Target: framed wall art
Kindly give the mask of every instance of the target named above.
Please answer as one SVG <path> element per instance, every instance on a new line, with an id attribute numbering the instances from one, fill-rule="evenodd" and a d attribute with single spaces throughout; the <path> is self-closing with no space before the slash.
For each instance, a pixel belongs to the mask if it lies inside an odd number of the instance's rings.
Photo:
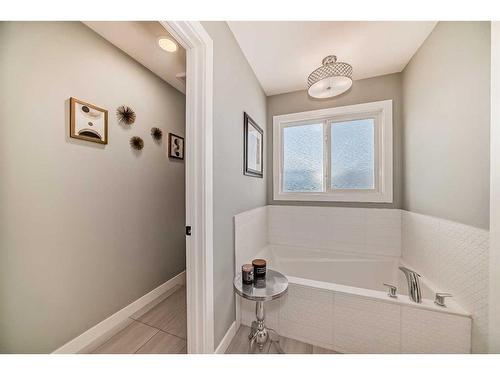
<path id="1" fill-rule="evenodd" d="M 72 97 L 70 99 L 70 137 L 96 143 L 104 144 L 108 144 L 108 111 L 94 105 Z"/>
<path id="2" fill-rule="evenodd" d="M 184 159 L 184 138 L 171 133 L 170 132 L 168 137 L 169 151 L 169 157 L 182 160 Z"/>
<path id="3" fill-rule="evenodd" d="M 262 178 L 263 176 L 263 146 L 264 136 L 263 131 L 251 117 L 244 111 L 244 175 Z"/>

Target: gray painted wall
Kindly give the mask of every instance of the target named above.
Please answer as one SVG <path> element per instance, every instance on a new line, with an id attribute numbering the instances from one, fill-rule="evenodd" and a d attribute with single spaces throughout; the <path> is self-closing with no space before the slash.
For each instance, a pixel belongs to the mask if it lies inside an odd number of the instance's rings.
<path id="1" fill-rule="evenodd" d="M 310 98 L 305 90 L 271 96 L 267 97 L 267 147 L 268 151 L 267 166 L 267 204 L 301 205 L 324 206 L 374 207 L 395 208 L 400 208 L 402 203 L 401 195 L 402 191 L 401 149 L 402 105 L 401 74 L 391 74 L 383 76 L 355 81 L 351 89 L 344 94 L 327 100 L 323 99 L 319 100 Z M 327 108 L 377 101 L 388 99 L 393 99 L 393 128 L 394 150 L 394 194 L 393 203 L 359 203 L 337 202 L 305 202 L 277 201 L 273 200 L 273 187 L 272 136 L 273 116 L 278 115 Z"/>
<path id="2" fill-rule="evenodd" d="M 152 126 L 162 127 L 165 137 L 169 131 L 182 135 L 185 127 L 185 97 L 170 86 L 82 24 L 75 22 L 54 22 L 40 23 L 0 22 L 0 347 L 2 353 L 46 353 L 52 351 L 185 269 L 185 244 L 184 163 L 168 161 L 165 142 L 155 145 L 149 133 Z M 68 138 L 69 100 L 71 95 L 109 110 L 109 144 L 104 146 Z M 137 123 L 129 130 L 118 125 L 114 113 L 119 105 L 130 105 L 137 113 Z M 127 142 L 132 135 L 143 136 L 145 147 L 141 153 L 132 152 Z"/>
<path id="3" fill-rule="evenodd" d="M 490 104 L 490 22 L 440 22 L 414 56 L 403 72 L 404 124 L 403 140 L 404 158 L 404 178 L 403 209 L 447 219 L 482 228 L 489 229 L 489 146 Z"/>
<path id="4" fill-rule="evenodd" d="M 213 177 L 214 185 L 214 288 L 215 332 L 214 343 L 217 347 L 227 330 L 235 319 L 235 302 L 232 284 L 234 273 L 234 226 L 233 215 L 266 204 L 266 190 L 265 179 L 243 176 L 243 112 L 246 111 L 264 130 L 266 117 L 266 97 L 261 87 L 228 26 L 225 22 L 202 22 L 204 27 L 213 39 L 214 47 L 214 151 L 213 155 L 214 173 Z M 265 132 L 264 143 L 269 141 L 269 132 Z M 264 153 L 264 160 L 268 157 Z"/>

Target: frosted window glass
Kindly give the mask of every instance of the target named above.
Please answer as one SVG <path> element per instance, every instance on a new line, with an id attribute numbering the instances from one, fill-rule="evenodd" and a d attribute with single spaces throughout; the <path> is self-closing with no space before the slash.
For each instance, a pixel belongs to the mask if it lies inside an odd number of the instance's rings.
<path id="1" fill-rule="evenodd" d="M 283 130 L 283 192 L 318 192 L 323 191 L 323 126 L 321 123 L 286 127 Z"/>
<path id="2" fill-rule="evenodd" d="M 365 119 L 360 120 L 332 123 L 331 128 L 331 181 L 332 189 L 374 189 L 374 119 Z"/>

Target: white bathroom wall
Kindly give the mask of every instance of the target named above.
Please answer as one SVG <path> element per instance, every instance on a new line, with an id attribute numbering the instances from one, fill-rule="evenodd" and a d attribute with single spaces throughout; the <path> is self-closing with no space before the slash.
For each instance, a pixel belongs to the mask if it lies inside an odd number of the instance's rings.
<path id="1" fill-rule="evenodd" d="M 399 257 L 401 253 L 401 211 L 396 209 L 353 208 L 339 207 L 286 206 L 268 206 L 269 234 L 268 243 L 275 245 L 280 245 L 306 247 L 312 249 L 322 249 L 373 255 L 394 256 Z"/>
<path id="2" fill-rule="evenodd" d="M 465 309 L 471 313 L 473 318 L 472 331 L 472 351 L 476 353 L 483 353 L 487 351 L 488 329 L 488 273 L 489 232 L 485 230 L 450 221 L 406 211 L 402 211 L 402 257 L 404 261 L 434 283 L 440 288 L 439 292 L 450 292 L 455 300 Z"/>

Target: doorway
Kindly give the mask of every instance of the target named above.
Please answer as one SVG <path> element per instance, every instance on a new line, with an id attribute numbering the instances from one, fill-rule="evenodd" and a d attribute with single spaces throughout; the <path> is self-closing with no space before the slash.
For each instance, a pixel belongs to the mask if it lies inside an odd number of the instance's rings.
<path id="1" fill-rule="evenodd" d="M 104 52 L 115 53 L 115 57 L 108 62 L 127 83 L 122 92 L 117 94 L 117 100 L 123 101 L 123 105 L 114 104 L 117 113 L 111 113 L 110 130 L 112 145 L 121 152 L 114 155 L 120 168 L 127 168 L 136 181 L 128 195 L 134 212 L 122 213 L 120 222 L 128 223 L 126 232 L 134 231 L 138 241 L 123 245 L 123 256 L 115 256 L 115 266 L 122 268 L 133 259 L 136 266 L 131 268 L 128 276 L 122 272 L 119 276 L 123 281 L 123 289 L 135 288 L 148 291 L 143 300 L 155 297 L 138 311 L 131 309 L 115 334 L 107 332 L 83 352 L 113 354 L 154 353 L 175 354 L 187 352 L 187 308 L 185 279 L 186 261 L 185 213 L 186 209 L 185 166 L 186 120 L 186 51 L 158 21 L 90 21 L 83 24 L 107 41 L 102 47 Z M 119 206 L 124 204 L 111 196 L 114 205 Z M 117 297 L 114 305 L 123 301 L 125 297 Z M 137 91 L 138 96 L 128 92 L 127 88 Z M 88 38 L 98 36 L 90 32 Z M 106 285 L 106 293 L 111 292 Z"/>
<path id="2" fill-rule="evenodd" d="M 185 309 L 186 313 L 185 334 L 188 346 L 180 350 L 181 345 L 175 346 L 181 351 L 189 353 L 214 353 L 213 324 L 212 231 L 212 55 L 212 41 L 199 22 L 174 22 L 166 21 L 160 23 L 170 34 L 178 45 L 186 49 L 185 90 L 186 96 L 185 125 L 185 150 L 184 154 L 185 176 L 185 221 L 182 227 L 182 233 L 185 243 Z M 81 348 L 95 341 L 105 331 L 108 340 L 123 329 L 123 322 L 128 319 L 139 320 L 138 310 L 144 312 L 143 307 L 148 308 L 158 300 L 166 296 L 165 291 L 171 288 L 170 282 L 175 280 L 170 280 L 157 288 L 57 349 L 54 353 L 72 353 L 81 352 Z M 162 326 L 152 328 L 167 333 L 174 333 Z M 149 319 L 144 318 L 142 323 L 151 324 Z M 136 351 L 140 350 L 146 344 L 143 341 Z M 175 299 L 183 300 L 174 296 L 175 290 L 170 296 Z M 148 342 L 151 331 L 145 334 Z"/>
<path id="3" fill-rule="evenodd" d="M 186 148 L 186 221 L 192 232 L 186 239 L 186 254 L 187 322 L 188 353 L 214 353 L 213 272 L 213 205 L 212 154 L 213 72 L 213 42 L 199 21 L 161 21 L 162 25 L 167 29 L 186 50 L 186 73 L 188 78 L 186 85 L 186 138 L 190 140 L 190 147 Z"/>
<path id="4" fill-rule="evenodd" d="M 162 21 L 160 23 L 165 29 L 186 52 L 186 70 L 184 75 L 179 77 L 185 79 L 186 106 L 185 150 L 186 212 L 186 285 L 184 297 L 186 302 L 186 329 L 187 347 L 180 350 L 189 353 L 214 353 L 213 322 L 213 268 L 212 259 L 213 243 L 212 214 L 212 78 L 213 49 L 212 40 L 199 22 Z M 182 289 L 169 296 L 165 301 L 165 305 L 182 303 Z M 153 327 L 169 334 L 167 327 Z M 182 344 L 178 343 L 173 345 L 177 350 Z"/>

